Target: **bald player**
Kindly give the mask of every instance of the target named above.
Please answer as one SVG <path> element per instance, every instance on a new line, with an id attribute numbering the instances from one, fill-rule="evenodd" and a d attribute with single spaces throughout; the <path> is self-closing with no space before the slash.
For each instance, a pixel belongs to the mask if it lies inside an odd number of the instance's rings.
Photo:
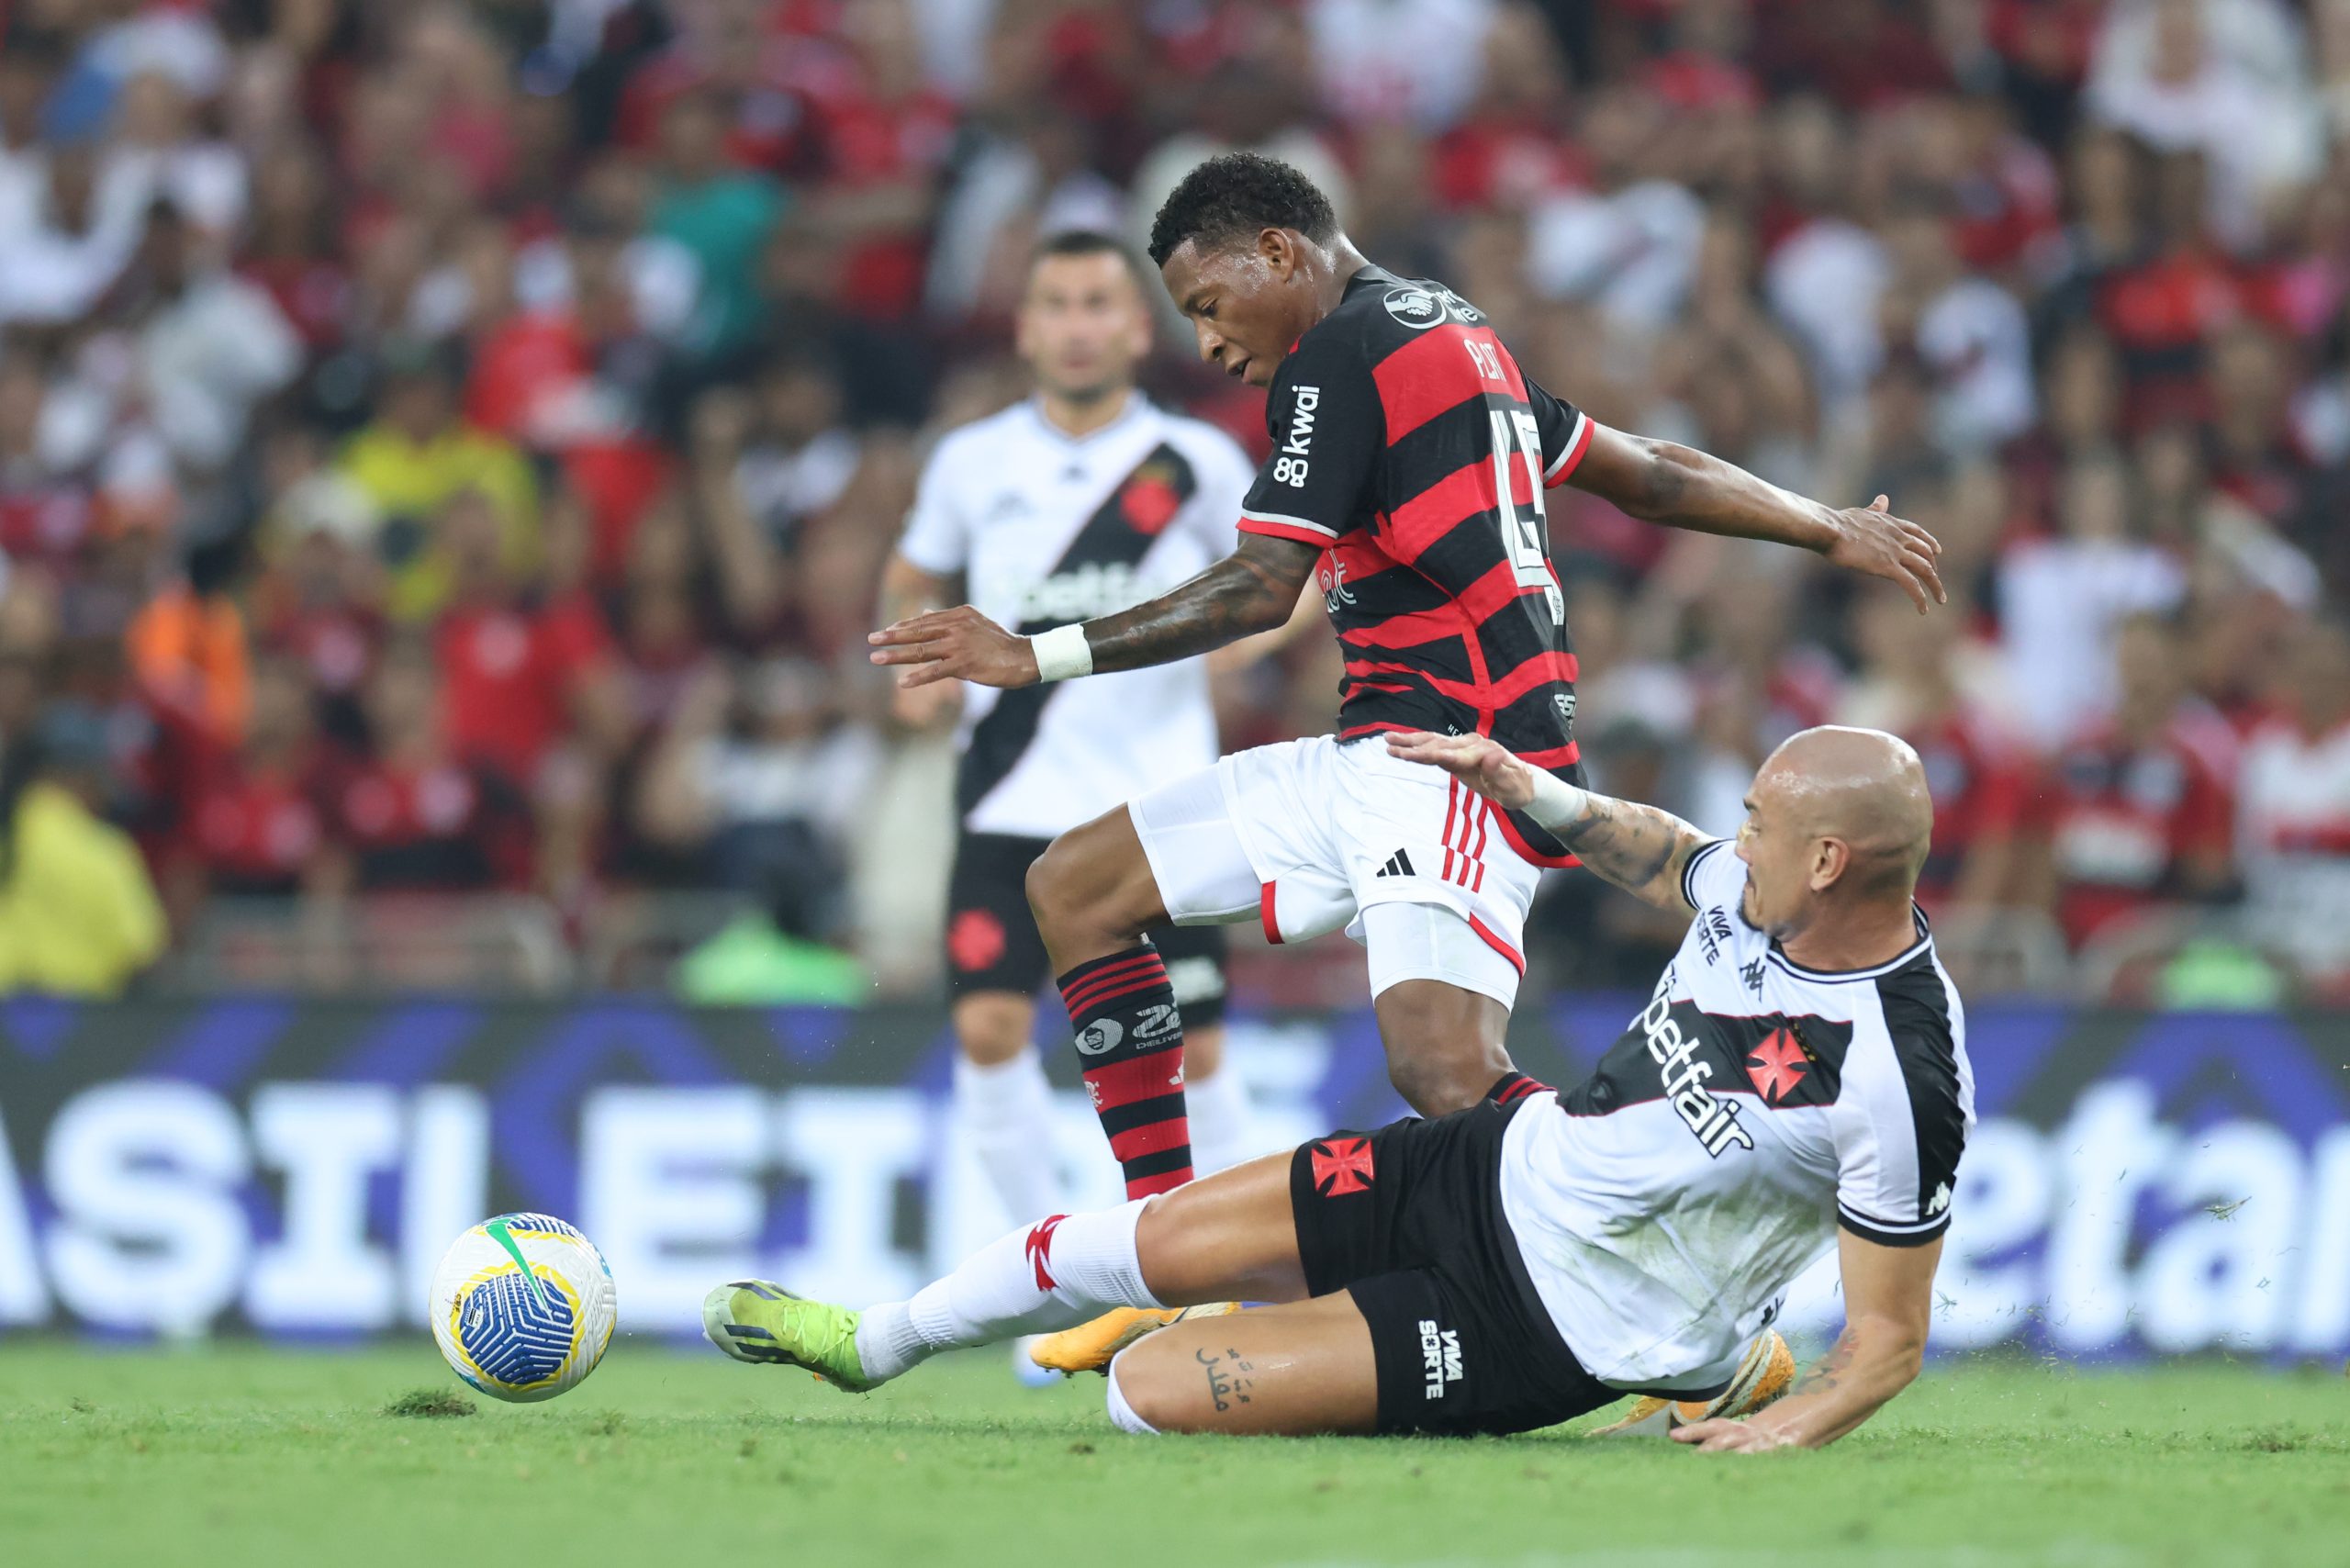
<path id="1" fill-rule="evenodd" d="M 1662 811 L 1580 790 L 1480 735 L 1390 734 L 1393 756 L 1440 768 L 1500 808 L 1525 811 L 1606 880 L 1693 921 L 1645 1006 L 1578 1087 L 1317 1141 L 1113 1210 L 1048 1217 L 1003 1237 L 909 1300 L 856 1311 L 799 1299 L 763 1281 L 719 1286 L 705 1302 L 705 1332 L 737 1360 L 803 1366 L 847 1390 L 877 1387 L 940 1350 L 1073 1326 L 1113 1306 L 1164 1307 L 1240 1299 L 1275 1303 L 1230 1316 L 1181 1320 L 1138 1339 L 1108 1363 L 1110 1418 L 1127 1431 L 1507 1433 L 1556 1423 L 1634 1394 L 1642 1399 L 1610 1432 L 1665 1433 L 1711 1452 L 1822 1445 L 1856 1428 L 1917 1375 L 1973 1097 L 1961 1006 L 1911 895 L 1932 825 L 1922 767 L 1908 745 L 1879 732 L 1823 727 L 1791 737 L 1756 774 L 1736 842 L 1713 839 Z M 1798 1380 L 1774 1324 L 1789 1283 L 1833 1245 L 1848 1320 L 1834 1346 Z"/>

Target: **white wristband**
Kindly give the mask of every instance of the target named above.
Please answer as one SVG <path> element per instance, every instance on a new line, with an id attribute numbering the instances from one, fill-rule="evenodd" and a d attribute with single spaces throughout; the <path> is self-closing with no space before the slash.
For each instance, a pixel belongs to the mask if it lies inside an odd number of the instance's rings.
<path id="1" fill-rule="evenodd" d="M 1085 677 L 1093 673 L 1092 653 L 1080 622 L 1050 629 L 1029 638 L 1037 664 L 1040 682 L 1050 682 Z"/>
<path id="2" fill-rule="evenodd" d="M 1588 792 L 1538 768 L 1534 769 L 1535 780 L 1532 799 L 1527 808 L 1528 814 L 1539 825 L 1555 833 L 1572 826 L 1586 814 L 1590 797 Z"/>

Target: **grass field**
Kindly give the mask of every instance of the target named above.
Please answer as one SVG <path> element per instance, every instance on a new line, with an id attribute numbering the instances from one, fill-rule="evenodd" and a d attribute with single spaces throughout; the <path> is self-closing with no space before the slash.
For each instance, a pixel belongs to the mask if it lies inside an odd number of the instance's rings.
<path id="1" fill-rule="evenodd" d="M 2020 1360 L 1942 1363 L 1864 1431 L 1826 1452 L 1709 1460 L 1658 1443 L 1583 1443 L 1570 1431 L 1479 1442 L 1123 1438 L 1102 1417 L 1099 1381 L 1022 1391 L 996 1353 L 949 1360 L 868 1398 L 845 1397 L 796 1374 L 623 1343 L 584 1388 L 550 1405 L 508 1408 L 464 1394 L 426 1344 L 353 1354 L 224 1349 L 106 1352 L 49 1341 L 0 1342 L 0 1562 L 13 1565 L 322 1563 L 416 1567 L 495 1556 L 554 1567 L 898 1564 L 1645 1563 L 2350 1563 L 2350 1385 L 2334 1374 L 2284 1375 L 2219 1364 L 2091 1373 Z M 473 1415 L 389 1414 L 419 1389 Z"/>

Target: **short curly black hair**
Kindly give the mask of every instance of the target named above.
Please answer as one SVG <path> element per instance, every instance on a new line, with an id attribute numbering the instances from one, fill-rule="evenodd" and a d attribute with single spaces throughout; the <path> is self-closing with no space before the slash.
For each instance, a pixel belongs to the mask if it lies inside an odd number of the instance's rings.
<path id="1" fill-rule="evenodd" d="M 1270 228 L 1290 228 L 1318 243 L 1326 243 L 1337 235 L 1337 218 L 1328 197 L 1295 167 L 1277 160 L 1245 151 L 1216 155 L 1192 168 L 1169 195 L 1155 216 L 1147 250 L 1153 265 L 1162 266 L 1188 240 L 1206 248 Z"/>

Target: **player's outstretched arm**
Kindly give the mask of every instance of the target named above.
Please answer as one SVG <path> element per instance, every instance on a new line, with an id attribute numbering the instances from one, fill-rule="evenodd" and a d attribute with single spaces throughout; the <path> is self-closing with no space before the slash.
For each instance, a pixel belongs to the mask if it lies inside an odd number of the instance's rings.
<path id="1" fill-rule="evenodd" d="M 1489 737 L 1412 732 L 1388 734 L 1389 752 L 1399 758 L 1441 767 L 1497 805 L 1526 812 L 1569 847 L 1584 867 L 1629 893 L 1661 908 L 1690 912 L 1683 889 L 1683 873 L 1691 854 L 1713 838 L 1665 811 L 1579 789 L 1526 763 Z"/>
<path id="2" fill-rule="evenodd" d="M 1851 1432 L 1913 1381 L 1920 1369 L 1930 1316 L 1933 1278 L 1944 1240 L 1940 1235 L 1921 1247 L 1887 1247 L 1844 1230 L 1840 1233 L 1840 1262 L 1848 1324 L 1833 1346 L 1808 1368 L 1785 1397 L 1746 1420 L 1711 1419 L 1674 1429 L 1673 1438 L 1708 1451 L 1756 1451 L 1786 1447 L 1818 1447 Z"/>
<path id="3" fill-rule="evenodd" d="M 1565 482 L 1599 496 L 1634 517 L 1695 532 L 1784 543 L 1820 554 L 1836 565 L 1890 580 L 1904 588 L 1922 614 L 1930 601 L 1947 602 L 1935 562 L 1942 548 L 1927 529 L 1889 513 L 1888 497 L 1879 496 L 1866 508 L 1834 509 L 1787 491 L 1716 456 L 1672 442 L 1631 435 L 1595 424 L 1589 448 Z"/>
<path id="4" fill-rule="evenodd" d="M 1269 535 L 1245 533 L 1234 554 L 1165 594 L 1124 611 L 1026 638 L 1002 628 L 969 606 L 934 611 L 896 622 L 870 635 L 872 663 L 904 667 L 898 683 L 909 689 L 955 678 L 1002 688 L 1162 664 L 1212 651 L 1245 636 L 1280 627 L 1291 615 L 1321 553 L 1318 548 Z"/>

